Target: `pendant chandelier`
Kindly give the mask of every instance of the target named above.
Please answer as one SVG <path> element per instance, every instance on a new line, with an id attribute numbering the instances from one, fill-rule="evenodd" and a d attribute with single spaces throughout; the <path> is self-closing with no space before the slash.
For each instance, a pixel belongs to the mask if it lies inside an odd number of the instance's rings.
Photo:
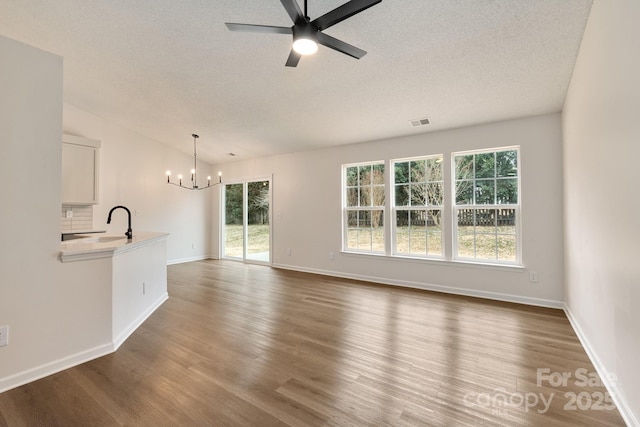
<path id="1" fill-rule="evenodd" d="M 182 182 L 183 176 L 179 174 L 177 183 L 171 181 L 171 171 L 168 170 L 166 173 L 167 179 L 167 183 L 173 185 L 190 190 L 201 190 L 209 188 L 219 184 L 221 184 L 221 172 L 218 173 L 218 181 L 211 185 L 211 176 L 207 176 L 207 186 L 199 187 L 197 183 L 197 157 L 196 142 L 200 135 L 192 134 L 194 141 L 194 166 L 191 170 L 191 186 L 185 186 Z"/>

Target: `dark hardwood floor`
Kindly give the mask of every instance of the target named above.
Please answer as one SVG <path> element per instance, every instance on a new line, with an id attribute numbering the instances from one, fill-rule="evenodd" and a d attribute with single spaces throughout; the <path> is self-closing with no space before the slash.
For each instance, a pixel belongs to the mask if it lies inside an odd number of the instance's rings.
<path id="1" fill-rule="evenodd" d="M 0 394 L 0 426 L 365 426 L 569 426 L 619 426 L 625 424 L 616 409 L 609 410 L 604 387 L 595 384 L 594 369 L 562 311 L 371 284 L 226 261 L 204 261 L 168 266 L 170 298 L 114 353 L 32 383 Z M 571 376 L 562 384 L 553 383 L 566 373 Z M 582 384 L 587 377 L 592 384 Z"/>

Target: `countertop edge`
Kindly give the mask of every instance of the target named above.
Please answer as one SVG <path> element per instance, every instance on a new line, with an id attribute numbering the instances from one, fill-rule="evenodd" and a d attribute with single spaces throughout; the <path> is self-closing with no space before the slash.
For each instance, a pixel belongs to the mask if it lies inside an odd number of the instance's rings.
<path id="1" fill-rule="evenodd" d="M 60 262 L 66 262 L 83 261 L 95 259 L 108 258 L 119 255 L 168 238 L 169 233 L 155 232 L 141 232 L 135 233 L 131 242 L 124 239 L 106 243 L 82 243 L 81 239 L 70 241 L 73 243 L 63 243 L 63 248 L 60 253 Z"/>

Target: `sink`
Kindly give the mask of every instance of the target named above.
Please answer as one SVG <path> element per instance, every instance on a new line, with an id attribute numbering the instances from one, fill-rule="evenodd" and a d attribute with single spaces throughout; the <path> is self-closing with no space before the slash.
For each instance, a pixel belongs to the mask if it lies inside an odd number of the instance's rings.
<path id="1" fill-rule="evenodd" d="M 89 237 L 81 239 L 81 241 L 88 243 L 107 243 L 112 242 L 118 240 L 123 240 L 127 237 L 123 236 L 95 236 L 93 237 Z"/>
<path id="2" fill-rule="evenodd" d="M 92 236 L 90 237 L 86 237 L 75 240 L 73 243 L 108 243 L 119 240 L 124 240 L 127 238 L 124 236 Z"/>

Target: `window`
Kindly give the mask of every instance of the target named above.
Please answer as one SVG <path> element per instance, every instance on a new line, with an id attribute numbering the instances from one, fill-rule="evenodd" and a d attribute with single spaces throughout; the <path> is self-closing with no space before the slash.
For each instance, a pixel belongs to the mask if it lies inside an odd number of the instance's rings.
<path id="1" fill-rule="evenodd" d="M 429 256 L 443 257 L 442 210 L 444 198 L 442 155 L 428 157 L 400 160 L 392 162 L 394 173 L 393 189 L 394 195 L 393 200 L 393 255 Z"/>
<path id="2" fill-rule="evenodd" d="M 384 162 L 379 162 L 343 166 L 344 191 L 343 200 L 344 245 L 345 250 L 373 253 L 385 253 L 384 224 L 385 185 L 384 178 Z"/>
<path id="3" fill-rule="evenodd" d="M 519 247 L 520 184 L 519 173 L 519 149 L 515 147 L 496 151 L 482 151 L 453 154 L 454 182 L 455 194 L 453 210 L 454 214 L 454 258 L 511 263 L 519 263 L 521 258 Z"/>
<path id="4" fill-rule="evenodd" d="M 520 147 L 506 147 L 420 156 L 401 159 L 342 165 L 343 251 L 410 258 L 433 259 L 491 264 L 522 265 L 521 235 Z M 451 163 L 442 161 L 450 155 Z M 385 166 L 390 170 L 385 178 Z"/>

